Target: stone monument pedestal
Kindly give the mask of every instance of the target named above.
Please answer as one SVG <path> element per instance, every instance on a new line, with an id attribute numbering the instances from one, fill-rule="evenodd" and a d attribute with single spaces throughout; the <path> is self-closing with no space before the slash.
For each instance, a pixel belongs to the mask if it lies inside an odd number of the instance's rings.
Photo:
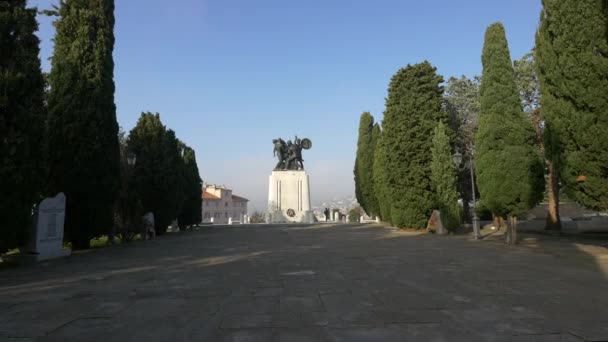
<path id="1" fill-rule="evenodd" d="M 52 198 L 47 198 L 42 201 L 37 208 L 31 233 L 29 243 L 23 248 L 21 248 L 21 253 L 17 254 L 8 255 L 2 258 L 8 260 L 20 263 L 38 262 L 67 256 L 71 255 L 71 250 L 63 247 L 64 226 L 66 205 L 66 197 L 63 193 L 59 193 L 58 195 Z"/>
<path id="2" fill-rule="evenodd" d="M 286 170 L 284 171 L 273 171 L 269 179 L 269 195 L 268 210 L 269 216 L 267 219 L 267 223 L 283 223 L 287 222 L 310 223 L 314 222 L 313 214 L 311 210 L 309 178 L 307 174 L 304 170 Z"/>

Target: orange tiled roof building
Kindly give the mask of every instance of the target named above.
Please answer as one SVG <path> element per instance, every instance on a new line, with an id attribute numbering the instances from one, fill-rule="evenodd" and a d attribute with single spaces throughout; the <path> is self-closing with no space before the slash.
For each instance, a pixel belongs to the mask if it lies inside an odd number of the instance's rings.
<path id="1" fill-rule="evenodd" d="M 228 224 L 230 221 L 235 222 L 237 221 L 243 223 L 244 218 L 247 213 L 247 207 L 248 199 L 232 194 L 232 190 L 220 185 L 208 184 L 204 184 L 202 190 L 202 197 L 203 201 L 202 208 L 202 212 L 203 222 L 212 222 L 216 224 Z"/>

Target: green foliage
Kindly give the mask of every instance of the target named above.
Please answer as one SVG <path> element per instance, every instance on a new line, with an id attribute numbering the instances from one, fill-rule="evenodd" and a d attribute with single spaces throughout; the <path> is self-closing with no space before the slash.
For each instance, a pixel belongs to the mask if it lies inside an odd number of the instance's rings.
<path id="1" fill-rule="evenodd" d="M 142 217 L 144 213 L 140 198 L 137 195 L 133 178 L 133 166 L 128 164 L 128 156 L 131 152 L 128 147 L 124 131 L 120 128 L 119 133 L 119 143 L 120 151 L 121 183 L 120 190 L 116 199 L 114 215 L 115 239 L 114 243 L 118 243 L 118 239 L 124 242 L 129 242 L 133 240 L 135 236 L 143 231 L 143 221 Z M 97 239 L 91 239 L 91 248 L 95 248 L 94 243 Z"/>
<path id="2" fill-rule="evenodd" d="M 536 69 L 540 80 L 541 106 L 546 123 L 545 140 L 545 155 L 558 168 L 562 183 L 568 196 L 584 206 L 598 210 L 608 210 L 608 134 L 608 68 L 608 19 L 605 0 L 568 0 L 554 1 L 544 0 L 540 26 L 536 38 Z"/>
<path id="3" fill-rule="evenodd" d="M 452 141 L 454 148 L 462 154 L 464 160 L 469 160 L 473 151 L 474 141 L 475 135 L 477 131 L 480 107 L 480 97 L 479 88 L 481 79 L 480 76 L 475 76 L 472 80 L 464 76 L 459 78 L 451 77 L 445 85 L 444 104 L 449 116 L 449 126 L 454 133 Z M 469 211 L 469 204 L 473 197 L 470 170 L 470 165 L 467 163 L 464 168 L 458 170 L 458 178 L 459 192 L 462 195 L 466 218 L 470 218 Z"/>
<path id="4" fill-rule="evenodd" d="M 362 212 L 362 208 L 360 207 L 356 207 L 358 208 L 353 208 L 349 210 L 348 215 L 348 222 L 353 223 L 359 222 Z"/>
<path id="5" fill-rule="evenodd" d="M 91 1 L 87 0 L 61 1 L 58 13 L 60 18 L 54 23 L 56 28 L 55 47 L 50 76 L 49 113 L 49 149 L 50 193 L 64 192 L 67 197 L 65 232 L 67 238 L 75 249 L 89 248 L 91 238 L 105 234 L 111 229 L 114 203 L 119 189 L 120 170 L 119 159 L 118 128 L 114 98 L 115 88 L 113 78 L 114 64 L 112 55 L 114 46 L 114 0 Z"/>
<path id="6" fill-rule="evenodd" d="M 378 205 L 379 213 L 380 217 L 383 221 L 391 223 L 392 218 L 391 215 L 391 206 L 390 189 L 388 181 L 387 168 L 386 164 L 387 160 L 386 154 L 387 150 L 384 140 L 384 133 L 378 129 L 378 137 L 374 155 L 373 168 L 373 181 L 375 193 Z"/>
<path id="7" fill-rule="evenodd" d="M 255 224 L 265 223 L 265 217 L 264 213 L 257 211 L 255 211 L 250 217 L 250 223 Z"/>
<path id="8" fill-rule="evenodd" d="M 536 74 L 535 65 L 534 54 L 533 52 L 529 52 L 522 57 L 521 59 L 514 61 L 513 65 L 517 84 L 524 111 L 526 113 L 533 113 L 540 105 L 540 98 L 539 81 Z"/>
<path id="9" fill-rule="evenodd" d="M 179 215 L 178 216 L 178 221 L 181 227 L 193 225 L 200 223 L 202 220 L 202 195 L 201 180 L 196 160 L 195 151 L 191 148 L 185 145 L 183 151 L 184 175 L 184 194 L 185 198 Z"/>
<path id="10" fill-rule="evenodd" d="M 478 131 L 476 137 L 476 159 L 477 181 L 482 202 L 497 216 L 517 215 L 531 208 L 541 200 L 544 187 L 543 168 L 534 148 L 534 140 L 535 134 L 530 123 L 524 117 L 503 26 L 496 22 L 487 29 L 482 57 L 483 71 L 481 86 L 481 110 Z"/>
<path id="11" fill-rule="evenodd" d="M 453 140 L 454 146 L 466 157 L 470 151 L 469 151 L 474 142 L 474 137 L 477 130 L 480 107 L 480 96 L 479 92 L 480 76 L 475 76 L 472 80 L 464 76 L 460 78 L 451 77 L 447 82 L 445 88 L 444 101 L 445 107 L 449 117 L 449 127 L 456 133 Z"/>
<path id="12" fill-rule="evenodd" d="M 150 212 L 154 213 L 155 219 L 155 229 L 158 234 L 164 233 L 171 222 L 176 218 L 183 227 L 201 222 L 201 183 L 194 151 L 176 138 L 175 132 L 165 127 L 161 122 L 160 115 L 147 112 L 141 114 L 137 124 L 130 132 L 127 143 L 129 150 L 137 155 L 137 162 L 133 171 L 133 180 L 138 197 L 141 201 L 145 213 Z"/>
<path id="13" fill-rule="evenodd" d="M 525 115 L 531 122 L 536 134 L 535 145 L 536 143 L 539 155 L 543 158 L 544 150 L 544 146 L 543 139 L 545 122 L 540 107 L 540 86 L 538 77 L 535 68 L 535 62 L 534 51 L 525 54 L 520 60 L 515 60 L 513 64 L 516 81 L 522 104 Z"/>
<path id="14" fill-rule="evenodd" d="M 475 211 L 477 215 L 480 220 L 490 221 L 493 220 L 493 215 L 490 209 L 484 205 L 484 203 L 480 201 L 475 207 Z"/>
<path id="15" fill-rule="evenodd" d="M 157 232 L 164 232 L 171 221 L 171 207 L 175 204 L 170 202 L 174 200 L 172 185 L 175 172 L 174 165 L 170 165 L 166 160 L 166 138 L 167 130 L 160 120 L 160 115 L 148 112 L 141 115 L 135 127 L 130 131 L 127 144 L 130 151 L 137 155 L 137 162 L 133 171 L 133 179 L 136 191 L 143 207 L 144 213 L 151 212 L 155 214 L 155 228 Z"/>
<path id="16" fill-rule="evenodd" d="M 387 195 L 390 201 L 384 201 L 381 205 L 391 205 L 391 223 L 398 227 L 424 228 L 433 209 L 435 198 L 431 187 L 430 172 L 432 137 L 434 128 L 439 121 L 447 121 L 447 114 L 442 109 L 442 101 L 443 89 L 440 85 L 443 81 L 442 77 L 436 74 L 436 69 L 427 61 L 419 64 L 409 65 L 399 70 L 392 78 L 389 86 L 384 117 L 382 124 L 383 129 L 382 158 L 385 158 L 385 170 Z"/>
<path id="17" fill-rule="evenodd" d="M 378 213 L 378 205 L 374 188 L 373 179 L 373 165 L 376 141 L 377 141 L 379 127 L 375 125 L 373 116 L 368 112 L 364 112 L 361 116 L 359 129 L 359 133 L 356 158 L 354 170 L 355 178 L 355 189 L 357 200 L 368 215 L 374 215 Z"/>
<path id="18" fill-rule="evenodd" d="M 441 211 L 443 225 L 449 230 L 454 230 L 460 226 L 460 208 L 458 203 L 459 195 L 457 189 L 457 176 L 455 167 L 452 160 L 452 151 L 449 138 L 447 132 L 448 128 L 444 123 L 439 122 L 434 131 L 431 153 L 432 153 L 431 172 L 431 184 L 436 197 L 437 208 Z"/>
<path id="19" fill-rule="evenodd" d="M 185 170 L 184 161 L 182 157 L 182 143 L 178 140 L 174 131 L 168 128 L 163 136 L 160 153 L 163 159 L 165 173 L 165 177 L 163 181 L 166 192 L 164 193 L 165 199 L 165 206 L 159 207 L 155 213 L 155 228 L 157 234 L 163 234 L 171 222 L 178 217 L 185 199 L 186 180 L 184 176 Z"/>
<path id="20" fill-rule="evenodd" d="M 44 180 L 44 154 L 43 150 L 44 124 L 46 117 L 46 109 L 44 105 L 44 80 L 40 69 L 39 50 L 39 40 L 35 34 L 38 28 L 36 20 L 36 8 L 26 8 L 26 0 L 0 1 L 0 187 L 2 194 L 0 198 L 0 254 L 10 249 L 25 243 L 30 225 L 32 207 L 40 198 L 40 189 Z"/>

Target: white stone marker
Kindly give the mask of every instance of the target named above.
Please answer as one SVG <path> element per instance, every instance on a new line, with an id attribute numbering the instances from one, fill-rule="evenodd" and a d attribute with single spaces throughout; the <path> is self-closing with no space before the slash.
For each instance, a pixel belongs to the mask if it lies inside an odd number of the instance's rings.
<path id="1" fill-rule="evenodd" d="M 66 204 L 66 197 L 63 192 L 52 198 L 46 198 L 38 205 L 37 214 L 36 226 L 29 243 L 27 247 L 27 252 L 32 253 L 36 255 L 35 260 L 40 261 L 68 256 L 71 254 L 71 250 L 63 247 L 64 228 Z"/>
<path id="2" fill-rule="evenodd" d="M 228 222 L 229 225 L 232 225 L 232 217 L 229 217 Z"/>

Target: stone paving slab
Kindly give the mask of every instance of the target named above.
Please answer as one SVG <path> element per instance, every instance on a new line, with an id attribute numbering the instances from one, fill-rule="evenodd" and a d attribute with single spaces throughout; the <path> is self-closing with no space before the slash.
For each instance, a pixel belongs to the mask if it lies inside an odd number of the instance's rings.
<path id="1" fill-rule="evenodd" d="M 249 226 L 204 227 L 199 231 L 166 235 L 154 241 L 76 254 L 70 258 L 0 271 L 0 342 L 61 341 L 325 341 L 608 341 L 608 253 L 606 248 L 560 237 L 539 239 L 524 235 L 521 246 L 510 247 L 495 241 L 473 241 L 463 236 L 437 236 L 389 229 L 374 225 Z"/>

